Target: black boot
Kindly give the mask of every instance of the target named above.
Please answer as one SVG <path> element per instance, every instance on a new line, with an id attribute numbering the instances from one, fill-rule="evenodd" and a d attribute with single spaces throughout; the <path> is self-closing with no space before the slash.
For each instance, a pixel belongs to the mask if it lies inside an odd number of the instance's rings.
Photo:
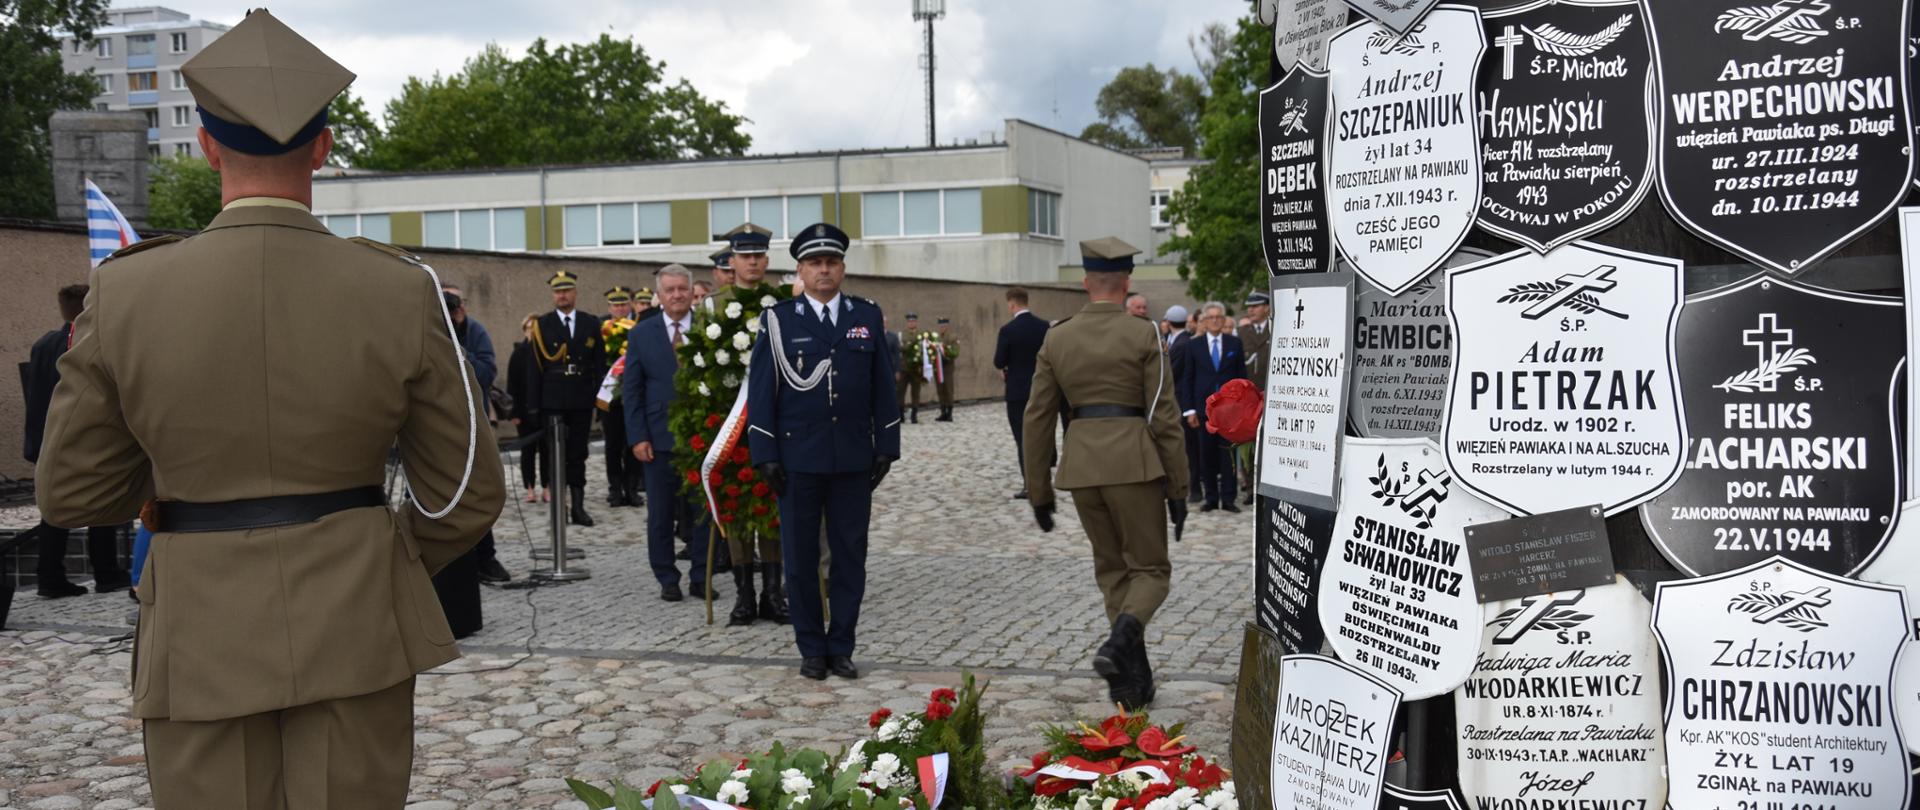
<path id="1" fill-rule="evenodd" d="M 584 527 L 591 527 L 595 525 L 594 518 L 584 510 L 584 486 L 572 486 L 570 490 L 571 500 L 570 523 Z"/>
<path id="2" fill-rule="evenodd" d="M 625 479 L 625 504 L 630 507 L 643 507 L 645 503 L 644 495 L 640 492 L 641 474 L 629 474 Z"/>
<path id="3" fill-rule="evenodd" d="M 918 407 L 914 406 L 909 413 L 909 422 L 913 424 L 918 424 Z"/>
<path id="4" fill-rule="evenodd" d="M 758 609 L 758 616 L 778 624 L 789 624 L 790 618 L 786 595 L 784 591 L 782 566 L 778 563 L 768 563 L 761 563 L 762 585 Z"/>
<path id="5" fill-rule="evenodd" d="M 737 592 L 736 602 L 729 615 L 728 626 L 742 626 L 751 624 L 757 616 L 752 566 L 744 564 L 732 566 L 732 573 Z"/>
<path id="6" fill-rule="evenodd" d="M 1109 699 L 1130 710 L 1145 703 L 1137 691 L 1140 678 L 1135 669 L 1137 661 L 1133 647 L 1141 641 L 1144 630 L 1143 625 L 1132 615 L 1122 613 L 1115 619 L 1109 637 L 1096 651 L 1093 658 L 1093 668 L 1109 684 Z"/>
<path id="7" fill-rule="evenodd" d="M 1147 655 L 1144 636 L 1144 626 L 1134 638 L 1131 653 L 1135 672 L 1134 695 L 1138 701 L 1137 705 L 1128 706 L 1129 710 L 1144 707 L 1152 703 L 1156 694 L 1153 674 Z"/>
<path id="8" fill-rule="evenodd" d="M 938 422 L 952 422 L 953 420 L 951 407 L 942 406 L 940 413 L 940 415 L 934 420 Z"/>

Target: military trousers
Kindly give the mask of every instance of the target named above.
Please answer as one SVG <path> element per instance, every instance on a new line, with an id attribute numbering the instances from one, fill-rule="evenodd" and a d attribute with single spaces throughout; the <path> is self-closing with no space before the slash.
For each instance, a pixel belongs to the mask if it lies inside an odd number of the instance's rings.
<path id="1" fill-rule="evenodd" d="M 542 427 L 546 425 L 551 417 L 559 417 L 564 427 L 565 454 L 562 458 L 565 484 L 569 487 L 585 487 L 585 466 L 589 448 L 594 409 L 543 410 Z M 550 444 L 551 438 L 547 437 L 542 440 Z"/>
<path id="2" fill-rule="evenodd" d="M 922 387 L 926 382 L 918 367 L 907 368 L 906 379 L 906 385 L 902 388 L 901 395 L 903 413 L 909 405 L 916 410 L 920 407 L 922 398 Z"/>
<path id="3" fill-rule="evenodd" d="M 949 361 L 943 367 L 940 380 L 936 384 L 936 392 L 939 404 L 943 412 L 953 408 L 955 383 L 953 375 L 953 363 Z"/>
<path id="4" fill-rule="evenodd" d="M 623 408 L 617 400 L 611 410 L 599 412 L 604 440 L 604 456 L 606 472 L 611 493 L 619 495 L 622 482 L 631 479 L 637 482 L 641 480 L 640 462 L 632 456 L 632 445 L 627 439 Z"/>
<path id="5" fill-rule="evenodd" d="M 413 677 L 379 692 L 223 720 L 194 722 L 146 719 L 143 732 L 154 810 L 397 810 L 406 804 L 413 755 Z"/>
<path id="6" fill-rule="evenodd" d="M 1103 596 L 1109 625 L 1123 612 L 1147 624 L 1169 593 L 1171 570 L 1167 544 L 1166 483 L 1164 478 L 1147 482 L 1069 489 L 1077 513 L 1093 550 L 1095 578 Z"/>
<path id="7" fill-rule="evenodd" d="M 792 625 L 798 650 L 803 657 L 853 655 L 857 624 L 865 586 L 872 485 L 869 472 L 833 474 L 789 473 L 785 492 L 780 498 L 781 544 L 786 557 L 785 577 Z M 826 600 L 831 609 L 831 622 L 828 626 L 822 603 L 819 573 L 821 566 L 820 528 L 824 519 L 828 554 Z"/>

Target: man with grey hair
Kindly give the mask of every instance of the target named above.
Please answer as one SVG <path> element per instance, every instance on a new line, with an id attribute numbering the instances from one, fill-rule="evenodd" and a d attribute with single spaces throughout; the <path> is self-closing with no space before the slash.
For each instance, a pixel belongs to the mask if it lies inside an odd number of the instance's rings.
<path id="1" fill-rule="evenodd" d="M 1229 442 L 1206 429 L 1206 400 L 1229 380 L 1246 378 L 1245 359 L 1240 339 L 1232 333 L 1224 304 L 1210 300 L 1199 308 L 1202 334 L 1188 341 L 1179 349 L 1185 356 L 1179 367 L 1177 392 L 1184 420 L 1197 440 L 1198 468 L 1204 502 L 1200 511 L 1219 509 L 1238 513 L 1236 479 Z"/>
<path id="2" fill-rule="evenodd" d="M 707 533 L 702 525 L 704 513 L 679 493 L 679 483 L 671 456 L 680 442 L 669 428 L 669 410 L 675 398 L 674 376 L 678 369 L 677 349 L 692 328 L 693 278 L 689 269 L 673 263 L 657 272 L 654 293 L 662 315 L 636 323 L 629 335 L 621 401 L 632 456 L 641 463 L 650 508 L 647 517 L 647 548 L 650 567 L 661 587 L 660 598 L 666 601 L 681 601 L 680 575 L 674 558 L 675 534 L 687 539 L 693 560 L 688 577 L 692 596 L 705 599 L 708 583 L 703 564 L 706 554 Z"/>
<path id="3" fill-rule="evenodd" d="M 1134 292 L 1129 294 L 1125 300 L 1125 309 L 1129 315 L 1145 319 L 1149 318 L 1149 306 L 1147 297 L 1144 293 Z"/>

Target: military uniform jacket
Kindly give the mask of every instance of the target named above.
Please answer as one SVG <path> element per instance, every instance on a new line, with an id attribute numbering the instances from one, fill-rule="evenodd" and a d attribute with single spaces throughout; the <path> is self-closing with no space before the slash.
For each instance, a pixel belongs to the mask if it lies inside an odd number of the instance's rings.
<path id="1" fill-rule="evenodd" d="M 485 400 L 448 338 L 437 286 L 421 268 L 387 253 L 339 239 L 304 210 L 245 206 L 221 212 L 199 236 L 128 252 L 96 268 L 72 348 L 63 356 L 36 480 L 39 507 L 46 521 L 65 528 L 131 521 L 149 498 L 207 503 L 384 485 L 386 461 L 397 440 L 410 485 L 426 508 L 439 510 L 451 500 L 466 462 L 469 434 L 463 382 L 478 406 Z M 135 717 L 195 721 L 223 719 L 375 692 L 458 656 L 428 575 L 462 554 L 492 525 L 503 504 L 502 471 L 489 424 L 480 418 L 471 479 L 462 499 L 443 520 L 428 520 L 413 507 L 350 509 L 301 525 L 226 532 L 155 534 L 141 581 L 133 692 Z"/>
<path id="2" fill-rule="evenodd" d="M 1264 396 L 1266 391 L 1270 348 L 1272 339 L 1272 318 L 1258 323 L 1237 328 L 1237 335 L 1241 342 L 1247 377 Z"/>
<path id="3" fill-rule="evenodd" d="M 574 314 L 574 329 L 571 337 L 557 311 L 550 311 L 537 320 L 533 346 L 535 371 L 530 380 L 531 407 L 536 410 L 595 410 L 598 392 L 608 368 L 605 346 L 601 337 L 601 319 L 576 308 Z"/>
<path id="4" fill-rule="evenodd" d="M 1166 479 L 1168 495 L 1184 497 L 1188 489 L 1188 469 L 1174 394 L 1175 382 L 1153 324 L 1127 314 L 1118 303 L 1094 302 L 1048 331 L 1036 361 L 1025 418 L 1023 460 L 1033 506 L 1053 504 L 1055 487 L 1068 490 Z M 1049 475 L 1056 448 L 1054 436 L 1063 398 L 1075 407 L 1106 405 L 1137 407 L 1147 411 L 1147 417 L 1074 418 L 1067 429 L 1056 475 Z"/>
<path id="5" fill-rule="evenodd" d="M 881 309 L 872 302 L 842 294 L 836 323 L 829 325 L 818 320 L 803 296 L 781 302 L 763 311 L 761 333 L 754 346 L 749 367 L 747 416 L 749 451 L 753 464 L 779 462 L 788 472 L 818 474 L 869 472 L 876 457 L 900 457 L 900 413 L 894 385 L 895 361 L 886 341 Z M 784 355 L 786 365 L 804 379 L 824 362 L 832 367 L 810 391 L 796 390 L 776 364 L 775 351 Z M 777 323 L 779 331 L 778 347 L 772 337 Z"/>

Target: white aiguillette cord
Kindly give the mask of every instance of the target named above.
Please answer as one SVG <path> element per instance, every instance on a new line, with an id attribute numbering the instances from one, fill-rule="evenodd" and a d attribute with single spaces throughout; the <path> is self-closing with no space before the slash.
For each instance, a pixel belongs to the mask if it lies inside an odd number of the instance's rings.
<path id="1" fill-rule="evenodd" d="M 785 355 L 780 322 L 779 318 L 771 311 L 761 313 L 773 344 L 769 347 L 776 362 L 776 366 L 789 386 L 797 391 L 805 392 L 817 387 L 831 370 L 831 362 L 823 362 L 816 366 L 811 373 L 803 377 L 791 364 Z"/>
<path id="2" fill-rule="evenodd" d="M 447 332 L 453 347 L 466 406 L 468 422 L 468 438 L 465 464 L 459 484 L 444 509 L 432 512 L 424 506 L 413 491 L 409 480 L 406 487 L 407 496 L 421 514 L 429 519 L 438 520 L 451 513 L 458 504 L 469 484 L 476 453 L 477 431 L 477 418 L 472 388 L 468 381 L 467 364 L 443 294 L 439 294 L 442 288 L 440 280 L 433 268 L 416 258 L 412 262 L 425 270 L 432 281 Z"/>

